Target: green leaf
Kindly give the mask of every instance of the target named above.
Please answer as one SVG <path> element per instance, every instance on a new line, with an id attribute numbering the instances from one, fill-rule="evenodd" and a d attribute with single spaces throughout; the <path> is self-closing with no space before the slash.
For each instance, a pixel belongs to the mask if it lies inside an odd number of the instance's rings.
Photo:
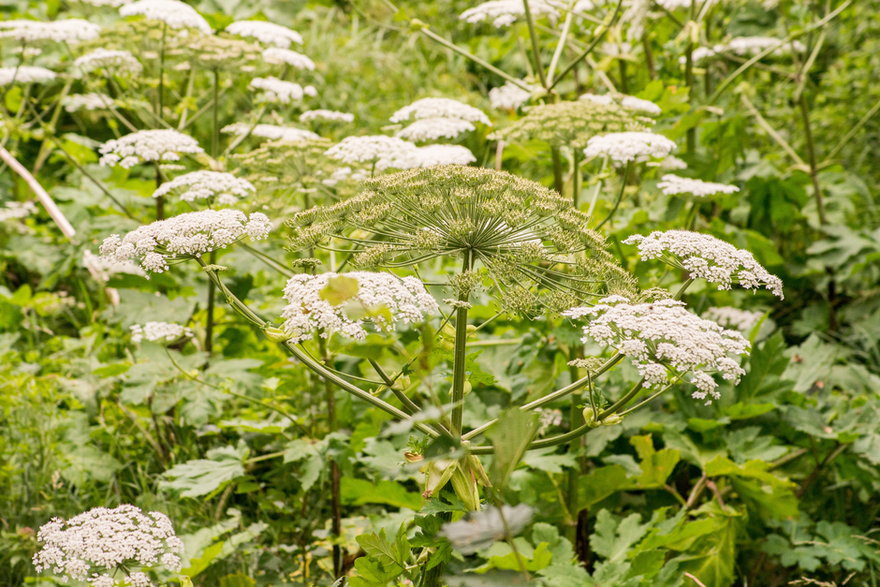
<path id="1" fill-rule="evenodd" d="M 420 494 L 407 491 L 404 487 L 393 481 L 379 481 L 375 484 L 368 481 L 351 477 L 343 477 L 341 481 L 341 495 L 343 502 L 358 505 L 370 503 L 375 504 L 383 504 L 401 508 L 405 508 L 417 511 L 422 507 L 424 500 Z"/>
<path id="2" fill-rule="evenodd" d="M 319 293 L 319 297 L 333 306 L 338 306 L 353 298 L 358 294 L 359 288 L 359 283 L 357 279 L 343 275 L 338 275 L 327 280 L 327 284 Z"/>
<path id="3" fill-rule="evenodd" d="M 618 491 L 630 488 L 635 484 L 629 477 L 625 468 L 620 465 L 611 465 L 595 469 L 588 474 L 580 477 L 578 506 L 579 510 L 591 507 Z"/>
<path id="4" fill-rule="evenodd" d="M 226 446 L 208 451 L 206 459 L 196 459 L 177 465 L 163 474 L 163 479 L 160 483 L 160 488 L 178 492 L 184 497 L 197 497 L 214 494 L 223 489 L 228 483 L 245 475 L 243 463 L 249 452 L 245 446 L 234 447 Z"/>
<path id="5" fill-rule="evenodd" d="M 590 539 L 590 544 L 595 552 L 604 557 L 607 562 L 620 562 L 626 559 L 628 550 L 646 534 L 650 524 L 640 524 L 641 518 L 640 514 L 634 513 L 625 518 L 616 518 L 608 510 L 602 509 L 598 514 L 594 532 Z"/>
<path id="6" fill-rule="evenodd" d="M 371 559 L 377 562 L 388 571 L 394 570 L 386 567 L 396 567 L 401 571 L 405 568 L 405 555 L 403 551 L 398 548 L 398 543 L 393 544 L 387 540 L 384 528 L 378 534 L 374 533 L 356 536 L 356 541 Z"/>
<path id="7" fill-rule="evenodd" d="M 324 454 L 326 443 L 320 441 L 316 442 L 302 437 L 286 443 L 283 457 L 284 463 L 295 462 L 303 462 L 298 478 L 303 491 L 308 491 L 318 479 L 327 461 Z"/>
<path id="8" fill-rule="evenodd" d="M 253 579 L 241 573 L 237 573 L 235 574 L 231 574 L 220 578 L 219 585 L 221 587 L 255 587 L 257 582 Z"/>
<path id="9" fill-rule="evenodd" d="M 490 479 L 493 485 L 499 492 L 503 490 L 512 472 L 518 465 L 530 443 L 536 434 L 539 426 L 537 413 L 523 411 L 517 408 L 513 408 L 502 413 L 497 422 L 486 434 L 491 441 L 495 451 L 489 474 Z"/>
<path id="10" fill-rule="evenodd" d="M 351 587 L 386 587 L 389 583 L 403 572 L 399 567 L 385 568 L 377 562 L 365 557 L 359 557 L 354 564 L 356 574 L 349 578 L 349 583 Z"/>
<path id="11" fill-rule="evenodd" d="M 704 585 L 716 587 L 724 587 L 733 583 L 734 579 L 734 565 L 736 561 L 736 539 L 739 529 L 739 514 L 732 512 L 723 512 L 716 506 L 712 514 L 721 522 L 716 531 L 703 537 L 695 543 L 695 550 L 674 559 L 680 563 L 682 572 L 689 572 L 699 579 Z"/>
<path id="12" fill-rule="evenodd" d="M 655 452 L 651 435 L 633 436 L 630 441 L 635 448 L 640 459 L 641 474 L 637 480 L 639 487 L 646 488 L 663 487 L 680 459 L 680 454 L 678 450 L 666 448 Z"/>

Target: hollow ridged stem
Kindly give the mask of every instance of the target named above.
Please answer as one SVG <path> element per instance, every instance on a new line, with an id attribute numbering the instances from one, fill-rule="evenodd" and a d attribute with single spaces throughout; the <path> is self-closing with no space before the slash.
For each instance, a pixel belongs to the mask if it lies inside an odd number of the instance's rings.
<path id="1" fill-rule="evenodd" d="M 456 307 L 454 353 L 453 359 L 452 414 L 451 433 L 456 437 L 460 436 L 462 431 L 464 392 L 466 369 L 467 328 L 468 323 L 467 292 L 459 292 L 458 300 L 463 303 Z M 462 273 L 470 271 L 472 263 L 471 251 L 465 251 L 462 267 Z"/>

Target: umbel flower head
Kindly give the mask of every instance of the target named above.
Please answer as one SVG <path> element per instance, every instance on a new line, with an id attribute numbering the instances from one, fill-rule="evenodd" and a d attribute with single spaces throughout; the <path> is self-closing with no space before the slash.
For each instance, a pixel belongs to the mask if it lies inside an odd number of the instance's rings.
<path id="1" fill-rule="evenodd" d="M 271 228 L 270 220 L 263 213 L 254 213 L 249 216 L 240 211 L 231 209 L 209 210 L 186 213 L 140 227 L 122 237 L 115 234 L 105 239 L 100 248 L 101 256 L 117 261 L 136 260 L 146 272 L 160 273 L 168 269 L 168 262 L 175 259 L 190 258 L 225 247 L 247 236 L 257 240 L 266 238 Z"/>
<path id="2" fill-rule="evenodd" d="M 181 200 L 189 202 L 197 200 L 207 200 L 216 198 L 217 203 L 228 205 L 233 204 L 255 192 L 255 188 L 249 181 L 236 177 L 229 173 L 204 170 L 200 170 L 182 175 L 164 183 L 153 193 L 153 197 L 167 196 L 172 193 L 178 194 Z"/>
<path id="3" fill-rule="evenodd" d="M 455 139 L 465 133 L 475 130 L 475 126 L 471 123 L 465 120 L 450 118 L 426 118 L 417 120 L 408 126 L 396 132 L 395 136 L 402 139 L 415 142 L 423 142 L 441 139 Z"/>
<path id="4" fill-rule="evenodd" d="M 588 318 L 589 322 L 583 327 L 584 343 L 591 339 L 614 348 L 618 352 L 630 358 L 645 381 L 645 388 L 661 387 L 690 372 L 690 382 L 697 388 L 692 397 L 710 402 L 721 397 L 711 373 L 719 372 L 725 380 L 738 382 L 744 371 L 734 357 L 748 354 L 749 344 L 738 331 L 726 330 L 713 321 L 705 320 L 686 310 L 683 302 L 669 299 L 646 303 L 633 304 L 621 296 L 612 296 L 599 301 L 595 306 L 571 308 L 562 314 L 573 319 Z"/>
<path id="5" fill-rule="evenodd" d="M 380 330 L 389 331 L 399 324 L 411 324 L 421 321 L 425 315 L 437 314 L 439 310 L 436 301 L 426 290 L 424 284 L 415 277 L 398 277 L 389 273 L 355 272 L 340 274 L 330 272 L 317 275 L 298 274 L 289 280 L 284 290 L 284 297 L 288 302 L 282 313 L 284 320 L 283 328 L 293 342 L 300 342 L 311 338 L 315 330 L 325 339 L 335 332 L 362 341 L 367 334 L 364 324 L 367 320 Z"/>
<path id="6" fill-rule="evenodd" d="M 204 151 L 192 137 L 171 129 L 144 130 L 131 133 L 120 138 L 108 141 L 100 149 L 101 156 L 99 164 L 108 166 L 117 165 L 128 168 L 140 163 L 147 162 L 178 161 L 181 154 L 195 154 L 200 153 Z"/>
<path id="7" fill-rule="evenodd" d="M 158 512 L 144 512 L 131 504 L 113 508 L 98 507 L 67 520 L 55 518 L 41 527 L 38 533 L 38 540 L 43 546 L 34 556 L 33 561 L 38 572 L 49 571 L 67 581 L 86 581 L 91 585 L 99 587 L 115 587 L 119 586 L 150 587 L 154 585 L 147 571 L 163 569 L 174 572 L 180 571 L 183 544 L 175 534 L 172 524 L 167 516 Z"/>
<path id="8" fill-rule="evenodd" d="M 719 285 L 719 289 L 730 289 L 734 282 L 747 289 L 757 290 L 763 287 L 783 300 L 783 284 L 779 278 L 771 274 L 757 262 L 751 253 L 743 249 L 739 249 L 711 235 L 687 231 L 674 230 L 665 232 L 655 231 L 647 236 L 633 235 L 624 240 L 625 244 L 637 245 L 642 260 L 660 259 L 675 267 L 686 270 L 692 278 L 702 278 Z"/>
<path id="9" fill-rule="evenodd" d="M 31 83 L 45 83 L 53 80 L 57 77 L 55 72 L 45 68 L 37 66 L 20 66 L 16 67 L 0 67 L 0 87 L 14 83 L 20 83 L 24 84 Z"/>
<path id="10" fill-rule="evenodd" d="M 657 185 L 665 195 L 690 195 L 698 197 L 707 197 L 718 194 L 727 194 L 734 193 L 739 191 L 739 187 L 732 185 L 702 181 L 703 180 L 682 177 L 672 174 L 665 174 Z"/>
<path id="11" fill-rule="evenodd" d="M 646 130 L 653 124 L 653 120 L 627 109 L 616 103 L 603 104 L 587 100 L 575 101 L 533 106 L 528 110 L 528 114 L 510 126 L 493 134 L 495 138 L 503 139 L 508 142 L 520 142 L 532 140 L 542 141 L 558 147 L 569 146 L 583 149 L 592 137 L 609 132 L 634 131 Z"/>
<path id="12" fill-rule="evenodd" d="M 567 199 L 541 185 L 503 172 L 462 166 L 437 166 L 389 174 L 368 182 L 367 190 L 352 198 L 327 207 L 317 207 L 297 213 L 288 222 L 293 248 L 312 248 L 332 238 L 351 245 L 354 264 L 364 267 L 407 267 L 440 257 L 467 258 L 471 271 L 454 279 L 452 286 L 465 294 L 478 283 L 486 282 L 508 310 L 530 313 L 540 304 L 562 309 L 608 289 L 630 291 L 632 279 L 605 249 L 603 237 L 586 228 L 588 217 L 573 208 Z"/>
<path id="13" fill-rule="evenodd" d="M 703 317 L 719 324 L 724 327 L 734 329 L 742 332 L 749 333 L 761 320 L 764 316 L 766 312 L 745 310 L 734 307 L 725 306 L 723 307 L 710 307 L 703 313 Z"/>
<path id="14" fill-rule="evenodd" d="M 82 73 L 89 73 L 96 70 L 102 70 L 115 75 L 133 75 L 142 72 L 142 65 L 129 51 L 121 50 L 112 50 L 99 48 L 77 58 L 74 62 L 74 67 Z"/>
<path id="15" fill-rule="evenodd" d="M 142 325 L 136 324 L 130 327 L 132 334 L 131 340 L 135 343 L 139 343 L 144 340 L 155 342 L 174 342 L 182 338 L 192 338 L 194 335 L 190 328 L 178 324 L 158 321 L 149 321 Z"/>
<path id="16" fill-rule="evenodd" d="M 345 112 L 322 109 L 314 109 L 302 113 L 299 118 L 300 122 L 310 122 L 314 121 L 331 122 L 344 122 L 349 123 L 355 120 L 354 114 Z"/>
<path id="17" fill-rule="evenodd" d="M 304 54 L 288 49 L 277 47 L 271 47 L 264 50 L 262 54 L 265 63 L 278 65 L 279 64 L 289 65 L 297 69 L 309 70 L 310 71 L 315 69 L 315 65 L 314 61 Z"/>
<path id="18" fill-rule="evenodd" d="M 534 85 L 532 91 L 525 90 L 519 86 L 508 81 L 504 85 L 490 89 L 488 95 L 492 108 L 499 110 L 516 110 L 530 99 L 533 93 L 541 89 Z"/>
<path id="19" fill-rule="evenodd" d="M 662 159 L 668 156 L 676 147 L 675 143 L 662 135 L 649 132 L 617 132 L 590 138 L 584 151 L 586 158 L 607 157 L 617 164 L 624 164 Z"/>
<path id="20" fill-rule="evenodd" d="M 491 22 L 496 28 L 502 28 L 512 24 L 524 16 L 525 12 L 522 0 L 491 0 L 482 3 L 461 13 L 460 19 L 470 23 Z M 553 2 L 545 0 L 529 0 L 530 14 L 535 18 L 545 16 L 553 20 L 559 17 L 559 12 Z"/>
<path id="21" fill-rule="evenodd" d="M 270 190 L 289 190 L 298 188 L 312 188 L 329 177 L 338 165 L 324 154 L 332 142 L 310 133 L 314 138 L 291 141 L 282 140 L 265 142 L 258 148 L 233 156 L 247 171 L 248 178 L 259 185 L 261 193 Z"/>
<path id="22" fill-rule="evenodd" d="M 256 78 L 252 79 L 249 85 L 249 89 L 257 90 L 259 100 L 271 103 L 289 104 L 293 102 L 298 102 L 302 100 L 306 94 L 304 88 L 298 83 L 285 81 L 271 76 L 267 78 Z"/>
<path id="23" fill-rule="evenodd" d="M 271 140 L 292 142 L 320 140 L 322 138 L 314 132 L 304 129 L 267 124 L 258 124 L 254 126 L 238 122 L 225 126 L 220 132 L 241 136 L 246 134 L 255 137 L 266 138 Z"/>
<path id="24" fill-rule="evenodd" d="M 425 119 L 441 118 L 461 120 L 474 123 L 480 123 L 489 126 L 491 122 L 483 111 L 453 99 L 436 97 L 431 97 L 418 100 L 396 111 L 390 118 L 391 122 L 401 122 L 412 119 L 418 120 Z"/>
<path id="25" fill-rule="evenodd" d="M 605 94 L 599 95 L 588 93 L 580 96 L 578 100 L 587 100 L 595 103 L 604 104 L 618 104 L 628 110 L 645 114 L 651 116 L 659 116 L 662 112 L 661 108 L 651 101 L 624 94 Z"/>
<path id="26" fill-rule="evenodd" d="M 231 34 L 255 39 L 265 45 L 270 45 L 283 48 L 288 48 L 291 43 L 302 44 L 303 40 L 299 33 L 281 25 L 263 21 L 248 20 L 246 21 L 236 21 L 227 26 L 225 30 Z"/>
<path id="27" fill-rule="evenodd" d="M 99 36 L 100 26 L 81 19 L 63 19 L 54 21 L 18 20 L 7 20 L 0 23 L 0 39 L 9 38 L 24 43 L 30 44 L 43 41 L 66 42 L 74 42 L 90 40 Z"/>
<path id="28" fill-rule="evenodd" d="M 140 0 L 121 6 L 118 13 L 122 16 L 142 15 L 148 20 L 160 21 L 172 29 L 190 28 L 196 29 L 205 34 L 211 34 L 212 30 L 207 21 L 191 6 L 178 0 Z"/>

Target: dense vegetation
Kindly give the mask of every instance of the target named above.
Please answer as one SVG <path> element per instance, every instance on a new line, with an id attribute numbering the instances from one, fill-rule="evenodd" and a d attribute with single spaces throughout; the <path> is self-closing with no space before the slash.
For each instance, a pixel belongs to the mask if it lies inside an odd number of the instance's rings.
<path id="1" fill-rule="evenodd" d="M 12 1 L 0 7 L 0 585 L 55 585 L 66 573 L 41 565 L 51 533 L 37 530 L 52 519 L 125 504 L 166 514 L 183 545 L 181 557 L 90 569 L 113 577 L 110 584 L 251 585 L 509 585 L 581 586 L 876 585 L 880 571 L 880 427 L 880 211 L 875 200 L 880 142 L 880 2 L 505 0 L 499 2 L 352 0 L 329 2 L 141 0 Z"/>

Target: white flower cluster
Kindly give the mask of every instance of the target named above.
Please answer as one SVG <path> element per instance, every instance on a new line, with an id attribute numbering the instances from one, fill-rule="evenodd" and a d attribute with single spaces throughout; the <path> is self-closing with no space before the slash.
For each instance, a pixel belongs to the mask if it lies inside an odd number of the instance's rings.
<path id="1" fill-rule="evenodd" d="M 131 133 L 120 138 L 108 141 L 100 149 L 101 156 L 99 164 L 109 166 L 118 165 L 128 168 L 143 162 L 166 161 L 179 161 L 181 154 L 195 154 L 200 153 L 204 151 L 192 137 L 171 129 L 144 130 Z"/>
<path id="2" fill-rule="evenodd" d="M 115 104 L 113 98 L 105 94 L 97 93 L 88 93 L 86 94 L 73 94 L 63 97 L 62 104 L 66 112 L 75 112 L 83 110 L 88 111 L 107 110 Z"/>
<path id="3" fill-rule="evenodd" d="M 249 181 L 236 177 L 229 173 L 204 170 L 200 170 L 179 176 L 164 183 L 153 193 L 153 197 L 165 196 L 173 192 L 178 193 L 181 200 L 188 202 L 216 198 L 217 203 L 227 205 L 235 204 L 239 199 L 247 197 L 255 192 L 255 188 Z"/>
<path id="4" fill-rule="evenodd" d="M 74 66 L 83 73 L 87 73 L 99 69 L 111 71 L 116 75 L 124 74 L 129 75 L 139 74 L 142 70 L 142 65 L 129 51 L 121 50 L 112 50 L 100 48 L 83 55 L 74 61 Z"/>
<path id="5" fill-rule="evenodd" d="M 124 4 L 131 2 L 133 0 L 79 0 L 82 2 L 89 5 L 97 7 L 107 6 L 114 7 L 118 7 Z"/>
<path id="6" fill-rule="evenodd" d="M 458 145 L 429 145 L 421 147 L 395 137 L 380 135 L 347 137 L 326 151 L 326 155 L 350 164 L 360 163 L 374 165 L 377 170 L 398 169 L 408 169 L 441 165 L 466 165 L 476 160 L 472 152 L 465 147 Z"/>
<path id="7" fill-rule="evenodd" d="M 284 297 L 288 304 L 282 312 L 284 330 L 294 343 L 310 339 L 314 330 L 319 330 L 323 339 L 335 332 L 362 341 L 367 335 L 364 325 L 364 315 L 369 313 L 371 322 L 381 331 L 390 331 L 398 324 L 407 324 L 420 322 L 425 314 L 436 314 L 440 309 L 421 281 L 414 277 L 399 278 L 389 273 L 357 272 L 338 274 L 331 272 L 317 275 L 297 274 L 289 280 L 284 290 Z M 357 289 L 349 299 L 335 305 L 323 298 L 322 292 L 332 284 L 331 280 L 341 276 L 357 281 Z"/>
<path id="8" fill-rule="evenodd" d="M 493 88 L 489 91 L 488 95 L 492 108 L 499 110 L 516 110 L 527 101 L 531 98 L 532 92 L 525 90 L 518 86 L 510 82 L 506 82 L 503 86 Z M 536 90 L 540 88 L 535 87 Z"/>
<path id="9" fill-rule="evenodd" d="M 180 571 L 183 544 L 175 534 L 172 524 L 167 516 L 158 512 L 144 512 L 133 505 L 122 505 L 112 509 L 99 507 L 78 515 L 66 521 L 60 518 L 54 518 L 39 529 L 38 539 L 44 546 L 34 555 L 33 562 L 39 572 L 47 570 L 68 580 L 85 581 L 94 586 L 111 587 L 126 585 L 137 587 L 149 587 L 154 583 L 143 570 L 163 567 L 172 572 Z M 125 576 L 117 577 L 117 569 L 126 569 Z"/>
<path id="10" fill-rule="evenodd" d="M 178 324 L 158 321 L 149 321 L 142 325 L 136 324 L 130 327 L 132 335 L 131 340 L 135 343 L 139 343 L 145 340 L 153 342 L 174 342 L 182 338 L 192 338 L 194 335 L 191 329 Z"/>
<path id="11" fill-rule="evenodd" d="M 738 308 L 726 306 L 724 307 L 710 307 L 703 313 L 703 317 L 719 324 L 724 327 L 731 328 L 748 333 L 753 329 L 764 316 L 765 312 L 743 310 Z"/>
<path id="12" fill-rule="evenodd" d="M 683 302 L 669 299 L 646 303 L 632 304 L 621 296 L 611 296 L 590 307 L 578 307 L 566 311 L 562 314 L 573 319 L 590 317 L 590 321 L 583 327 L 585 343 L 591 339 L 614 348 L 620 353 L 630 358 L 645 381 L 645 388 L 664 387 L 675 376 L 690 372 L 690 381 L 698 389 L 691 395 L 697 399 L 707 399 L 707 404 L 720 397 L 716 383 L 710 373 L 719 372 L 725 380 L 737 382 L 744 372 L 735 356 L 749 354 L 749 342 L 738 332 L 726 330 L 716 323 L 699 317 L 685 309 Z"/>
<path id="13" fill-rule="evenodd" d="M 474 122 L 479 122 L 486 125 L 492 125 L 485 113 L 478 109 L 458 101 L 446 98 L 424 98 L 394 112 L 390 120 L 394 122 L 401 122 L 414 118 L 415 122 L 395 134 L 400 138 L 421 142 L 444 138 L 453 139 L 459 136 L 463 133 L 475 130 Z"/>
<path id="14" fill-rule="evenodd" d="M 368 179 L 369 175 L 365 172 L 360 170 L 354 170 L 350 167 L 346 166 L 335 169 L 328 178 L 322 180 L 323 184 L 331 187 L 336 185 L 342 181 L 362 181 Z"/>
<path id="15" fill-rule="evenodd" d="M 682 177 L 672 174 L 665 174 L 657 185 L 665 195 L 673 195 L 690 194 L 699 197 L 706 197 L 721 193 L 727 194 L 734 193 L 739 191 L 739 187 L 733 185 L 702 181 L 703 180 Z"/>
<path id="16" fill-rule="evenodd" d="M 401 159 L 413 152 L 416 147 L 411 143 L 398 138 L 381 135 L 369 135 L 367 136 L 349 136 L 327 150 L 325 154 L 330 157 L 350 164 L 359 163 L 376 164 L 377 168 L 382 169 L 389 166 L 380 164 L 397 159 Z"/>
<path id="17" fill-rule="evenodd" d="M 673 155 L 669 155 L 661 160 L 647 163 L 648 167 L 656 167 L 665 170 L 680 170 L 685 169 L 689 166 L 683 160 Z"/>
<path id="18" fill-rule="evenodd" d="M 525 15 L 524 6 L 522 0 L 490 0 L 462 12 L 459 18 L 470 23 L 491 22 L 495 27 L 502 28 L 512 24 Z M 552 2 L 545 0 L 529 0 L 530 13 L 534 19 L 545 15 L 552 20 L 558 18 L 559 12 Z"/>
<path id="19" fill-rule="evenodd" d="M 449 118 L 425 118 L 417 120 L 408 126 L 395 133 L 395 136 L 402 139 L 417 142 L 425 142 L 444 138 L 449 139 L 454 139 L 460 136 L 461 134 L 475 130 L 475 126 L 471 123 L 465 120 Z"/>
<path id="20" fill-rule="evenodd" d="M 468 148 L 460 145 L 452 145 L 436 144 L 416 148 L 415 153 L 415 158 L 411 160 L 412 164 L 399 167 L 402 169 L 420 167 L 427 167 L 439 165 L 466 165 L 476 161 L 476 158 Z"/>
<path id="21" fill-rule="evenodd" d="M 354 114 L 350 113 L 323 109 L 317 109 L 304 112 L 299 117 L 300 122 L 324 121 L 335 122 L 353 122 L 355 118 Z"/>
<path id="22" fill-rule="evenodd" d="M 136 264 L 130 260 L 120 261 L 99 256 L 94 254 L 90 250 L 85 250 L 83 256 L 82 263 L 85 268 L 89 270 L 91 274 L 102 281 L 108 281 L 113 275 L 122 273 L 146 277 L 146 273 Z"/>
<path id="23" fill-rule="evenodd" d="M 187 28 L 194 28 L 205 34 L 211 34 L 212 30 L 207 21 L 191 6 L 178 0 L 140 0 L 121 6 L 118 13 L 123 16 L 143 15 L 146 19 L 159 21 L 174 29 Z"/>
<path id="24" fill-rule="evenodd" d="M 294 67 L 295 69 L 312 70 L 316 67 L 314 61 L 305 55 L 289 49 L 278 47 L 270 47 L 263 51 L 262 55 L 265 62 L 269 64 L 285 64 Z"/>
<path id="25" fill-rule="evenodd" d="M 676 147 L 675 143 L 669 139 L 661 135 L 649 132 L 635 132 L 625 132 L 611 133 L 590 138 L 584 151 L 587 158 L 602 156 L 608 157 L 617 164 L 647 161 L 651 159 L 661 159 L 667 157 Z"/>
<path id="26" fill-rule="evenodd" d="M 616 104 L 629 110 L 653 116 L 659 116 L 662 112 L 661 108 L 653 102 L 628 95 L 618 95 L 606 94 L 600 95 L 589 93 L 580 96 L 579 100 L 587 100 L 597 104 L 608 105 Z"/>
<path id="27" fill-rule="evenodd" d="M 316 95 L 316 90 L 311 85 L 304 89 L 300 84 L 281 80 L 272 76 L 265 78 L 253 78 L 249 85 L 250 89 L 259 91 L 258 98 L 263 101 L 274 103 L 289 104 L 293 102 L 301 101 L 305 95 Z"/>
<path id="28" fill-rule="evenodd" d="M 0 85 L 8 85 L 12 83 L 45 83 L 54 80 L 56 76 L 55 72 L 45 68 L 37 66 L 19 66 L 17 67 L 0 67 Z"/>
<path id="29" fill-rule="evenodd" d="M 320 136 L 311 131 L 303 129 L 266 124 L 258 124 L 253 126 L 243 123 L 233 123 L 221 129 L 221 132 L 240 136 L 248 134 L 258 137 L 289 142 L 297 142 L 320 139 Z"/>
<path id="30" fill-rule="evenodd" d="M 737 54 L 746 56 L 755 55 L 769 48 L 780 44 L 782 40 L 777 38 L 754 36 L 752 37 L 742 37 L 734 38 L 721 48 Z M 779 47 L 771 54 L 778 55 L 790 54 L 792 51 L 801 53 L 805 51 L 806 47 L 800 41 L 794 40 Z"/>
<path id="31" fill-rule="evenodd" d="M 658 5 L 670 11 L 673 11 L 679 9 L 690 9 L 694 0 L 656 0 Z M 701 8 L 705 5 L 709 5 L 714 4 L 718 0 L 707 0 L 700 2 L 696 2 L 697 8 Z"/>
<path id="32" fill-rule="evenodd" d="M 491 122 L 485 113 L 478 109 L 453 99 L 433 97 L 421 99 L 396 111 L 390 118 L 391 122 L 397 123 L 406 121 L 412 118 L 416 120 L 430 118 L 444 118 L 462 120 L 474 123 L 481 123 L 491 127 Z"/>
<path id="33" fill-rule="evenodd" d="M 719 289 L 730 289 L 734 281 L 744 288 L 756 290 L 764 287 L 783 300 L 782 282 L 779 278 L 767 272 L 765 268 L 758 263 L 750 252 L 740 249 L 711 235 L 688 231 L 673 230 L 664 232 L 656 231 L 647 236 L 633 235 L 624 240 L 625 244 L 637 245 L 642 260 L 656 259 L 660 258 L 687 271 L 691 278 L 702 278 L 719 285 Z"/>
<path id="34" fill-rule="evenodd" d="M 23 43 L 31 43 L 43 41 L 68 42 L 75 42 L 95 39 L 100 33 L 100 26 L 81 19 L 65 19 L 52 21 L 15 20 L 0 21 L 0 38 L 10 38 Z"/>
<path id="35" fill-rule="evenodd" d="M 248 20 L 246 21 L 236 21 L 227 26 L 225 30 L 234 35 L 256 39 L 261 43 L 278 47 L 285 48 L 289 47 L 291 43 L 302 44 L 303 40 L 300 34 L 286 27 L 272 23 L 263 21 Z"/>
<path id="36" fill-rule="evenodd" d="M 445 523 L 442 527 L 440 533 L 450 541 L 457 550 L 463 554 L 468 555 L 489 547 L 496 541 L 503 540 L 510 536 L 515 536 L 527 526 L 533 517 L 534 510 L 526 504 L 520 504 L 516 506 L 502 505 L 501 511 L 494 506 L 490 506 L 485 510 L 471 514 L 468 519 L 450 523 Z"/>
<path id="37" fill-rule="evenodd" d="M 34 203 L 29 201 L 22 202 L 14 201 L 9 201 L 2 207 L 0 207 L 0 222 L 16 219 L 24 218 L 36 212 L 37 209 Z"/>
<path id="38" fill-rule="evenodd" d="M 247 236 L 256 240 L 265 239 L 272 228 L 270 220 L 263 213 L 254 213 L 249 216 L 238 210 L 227 209 L 217 210 L 210 209 L 202 211 L 186 213 L 140 227 L 122 237 L 116 234 L 104 239 L 99 251 L 103 257 L 120 262 L 134 258 L 146 272 L 160 273 L 168 269 L 168 261 L 177 258 L 197 256 L 225 247 Z"/>

